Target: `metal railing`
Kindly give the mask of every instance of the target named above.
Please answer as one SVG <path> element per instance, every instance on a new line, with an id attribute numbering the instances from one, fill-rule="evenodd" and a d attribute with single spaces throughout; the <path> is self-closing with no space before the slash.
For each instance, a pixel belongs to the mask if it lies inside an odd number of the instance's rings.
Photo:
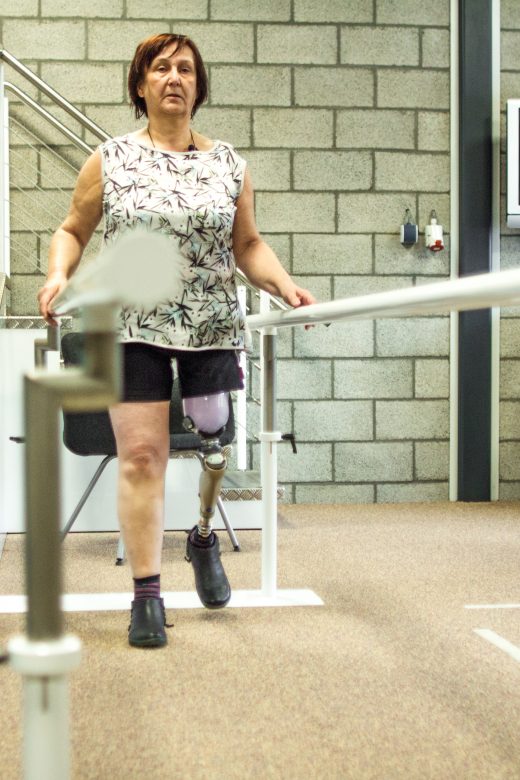
<path id="1" fill-rule="evenodd" d="M 51 100 L 55 104 L 64 110 L 80 124 L 102 140 L 107 140 L 110 136 L 94 122 L 86 117 L 83 113 L 24 65 L 19 60 L 4 49 L 0 49 L 0 59 L 11 67 Z"/>
<path id="2" fill-rule="evenodd" d="M 41 117 L 58 130 L 76 146 L 89 155 L 93 149 L 49 112 L 41 106 L 22 90 L 18 87 L 7 81 L 3 84 L 7 91 L 12 93 Z"/>

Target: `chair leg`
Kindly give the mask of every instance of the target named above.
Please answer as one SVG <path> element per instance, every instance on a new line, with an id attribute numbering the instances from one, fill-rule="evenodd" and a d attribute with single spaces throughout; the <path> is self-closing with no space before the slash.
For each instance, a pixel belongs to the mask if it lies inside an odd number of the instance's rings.
<path id="1" fill-rule="evenodd" d="M 119 566 L 123 565 L 125 557 L 125 548 L 123 538 L 120 532 L 116 557 L 116 566 Z"/>
<path id="2" fill-rule="evenodd" d="M 108 455 L 102 460 L 83 494 L 63 530 L 61 539 L 63 541 L 70 530 L 96 484 L 104 470 L 110 461 L 116 457 L 115 455 Z"/>
<path id="3" fill-rule="evenodd" d="M 234 551 L 240 551 L 241 548 L 224 506 L 223 502 L 221 497 L 219 496 L 217 500 L 217 505 L 228 534 L 232 543 Z"/>

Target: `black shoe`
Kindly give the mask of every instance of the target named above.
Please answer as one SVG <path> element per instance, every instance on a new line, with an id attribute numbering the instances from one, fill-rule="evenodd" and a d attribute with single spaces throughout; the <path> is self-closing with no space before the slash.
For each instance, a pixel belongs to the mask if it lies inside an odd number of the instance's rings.
<path id="1" fill-rule="evenodd" d="M 131 623 L 129 627 L 129 645 L 137 647 L 161 647 L 167 644 L 167 638 L 164 626 L 171 627 L 166 623 L 166 619 L 163 598 L 147 598 L 133 601 L 131 607 Z"/>
<path id="2" fill-rule="evenodd" d="M 197 543 L 197 528 L 195 527 L 188 537 L 186 551 L 186 560 L 192 563 L 195 575 L 196 590 L 203 605 L 209 609 L 217 609 L 225 607 L 231 598 L 231 589 L 220 559 L 219 541 L 216 535 L 212 532 L 206 543 L 204 540 Z"/>

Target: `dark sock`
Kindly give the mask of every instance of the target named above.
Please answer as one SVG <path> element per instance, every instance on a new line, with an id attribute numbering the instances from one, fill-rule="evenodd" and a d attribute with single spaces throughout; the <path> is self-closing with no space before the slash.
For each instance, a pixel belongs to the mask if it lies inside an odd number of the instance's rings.
<path id="1" fill-rule="evenodd" d="M 152 598 L 160 598 L 161 593 L 160 588 L 160 574 L 142 578 L 134 578 L 134 600 L 138 600 Z"/>

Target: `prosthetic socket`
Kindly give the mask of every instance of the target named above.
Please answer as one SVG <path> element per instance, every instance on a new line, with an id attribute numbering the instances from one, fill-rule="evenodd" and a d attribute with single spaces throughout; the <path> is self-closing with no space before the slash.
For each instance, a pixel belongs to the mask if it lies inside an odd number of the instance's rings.
<path id="1" fill-rule="evenodd" d="M 227 462 L 222 450 L 219 437 L 229 417 L 229 392 L 221 392 L 216 394 L 187 398 L 183 399 L 184 427 L 191 432 L 198 433 L 202 440 L 200 450 L 203 469 L 199 479 L 200 519 L 198 525 L 199 537 L 206 538 L 210 536 L 212 528 L 212 520 L 227 466 Z"/>

